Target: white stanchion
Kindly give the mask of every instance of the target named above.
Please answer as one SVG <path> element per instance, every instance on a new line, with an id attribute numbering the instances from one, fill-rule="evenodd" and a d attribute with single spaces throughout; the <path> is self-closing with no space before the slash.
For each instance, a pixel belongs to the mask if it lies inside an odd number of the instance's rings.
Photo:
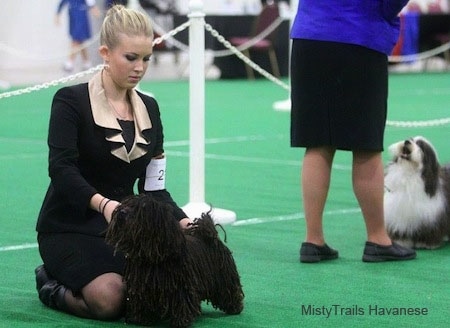
<path id="1" fill-rule="evenodd" d="M 289 99 L 277 101 L 273 103 L 273 109 L 276 111 L 284 111 L 289 112 L 291 109 L 291 103 L 290 96 L 287 98 Z M 296 14 L 299 2 L 299 0 L 292 0 L 290 4 L 290 27 L 291 29 Z M 290 62 L 291 42 L 289 39 L 289 65 L 290 67 Z"/>
<path id="2" fill-rule="evenodd" d="M 234 222 L 236 219 L 236 214 L 232 211 L 213 207 L 205 202 L 205 38 L 203 0 L 190 0 L 189 4 L 190 10 L 189 18 L 191 23 L 189 30 L 189 63 L 190 107 L 190 134 L 189 181 L 190 185 L 189 196 L 189 203 L 182 207 L 189 217 L 194 218 L 199 217 L 203 212 L 207 212 L 211 210 L 211 216 L 216 223 L 225 224 Z"/>

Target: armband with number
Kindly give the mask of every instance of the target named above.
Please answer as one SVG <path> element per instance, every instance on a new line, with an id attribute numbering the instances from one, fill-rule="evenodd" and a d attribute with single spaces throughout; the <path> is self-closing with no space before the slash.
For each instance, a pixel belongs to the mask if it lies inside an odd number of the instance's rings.
<path id="1" fill-rule="evenodd" d="M 144 191 L 154 191 L 161 190 L 165 189 L 165 184 L 166 162 L 166 157 L 158 159 L 152 159 L 148 165 L 146 169 L 146 175 L 144 187 Z"/>

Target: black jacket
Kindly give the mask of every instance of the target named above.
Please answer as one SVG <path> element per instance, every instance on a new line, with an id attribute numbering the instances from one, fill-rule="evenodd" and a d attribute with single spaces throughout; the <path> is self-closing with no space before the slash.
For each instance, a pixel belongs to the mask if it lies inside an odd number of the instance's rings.
<path id="1" fill-rule="evenodd" d="M 153 157 L 163 153 L 163 131 L 158 104 L 155 99 L 135 91 L 131 91 L 131 100 L 135 114 L 136 136 L 132 150 L 127 154 L 120 126 L 110 110 L 102 88 L 90 82 L 60 89 L 54 96 L 50 119 L 48 139 L 49 153 L 49 175 L 51 180 L 40 211 L 37 224 L 37 232 L 74 232 L 92 235 L 102 235 L 107 227 L 107 222 L 101 214 L 89 207 L 90 198 L 97 192 L 108 198 L 120 201 L 131 194 L 143 192 L 146 168 Z M 157 199 L 171 204 L 178 219 L 186 217 L 185 213 L 178 207 L 166 190 L 149 192 Z"/>

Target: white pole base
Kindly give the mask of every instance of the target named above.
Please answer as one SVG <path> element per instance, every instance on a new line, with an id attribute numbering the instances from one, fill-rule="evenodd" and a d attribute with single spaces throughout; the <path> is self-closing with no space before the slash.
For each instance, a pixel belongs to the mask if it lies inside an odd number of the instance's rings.
<path id="1" fill-rule="evenodd" d="M 218 224 L 230 224 L 236 221 L 236 215 L 233 211 L 211 207 L 209 204 L 197 202 L 191 202 L 182 207 L 183 211 L 191 218 L 200 218 L 202 213 L 205 213 L 211 210 L 211 216 L 214 222 Z"/>
<path id="2" fill-rule="evenodd" d="M 285 99 L 287 100 L 278 101 L 274 102 L 273 107 L 274 110 L 277 111 L 286 111 L 286 112 L 291 110 L 291 100 L 289 99 Z"/>

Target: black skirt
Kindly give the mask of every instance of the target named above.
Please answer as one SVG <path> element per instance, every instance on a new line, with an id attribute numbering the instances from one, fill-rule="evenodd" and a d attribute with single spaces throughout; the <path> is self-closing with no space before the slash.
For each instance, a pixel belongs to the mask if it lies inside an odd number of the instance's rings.
<path id="1" fill-rule="evenodd" d="M 371 151 L 382 151 L 387 111 L 388 79 L 388 63 L 386 55 L 360 46 L 341 43 L 295 39 L 292 46 L 291 67 L 291 99 L 292 103 L 291 118 L 291 147 L 313 147 L 330 146 L 340 150 Z"/>
<path id="2" fill-rule="evenodd" d="M 39 251 L 44 263 L 47 273 L 54 277 L 59 282 L 67 287 L 75 294 L 79 293 L 82 288 L 100 275 L 111 272 L 123 275 L 125 264 L 125 258 L 121 252 L 115 252 L 113 247 L 105 243 L 105 238 L 98 236 L 94 236 L 72 233 L 40 233 L 38 237 Z"/>

